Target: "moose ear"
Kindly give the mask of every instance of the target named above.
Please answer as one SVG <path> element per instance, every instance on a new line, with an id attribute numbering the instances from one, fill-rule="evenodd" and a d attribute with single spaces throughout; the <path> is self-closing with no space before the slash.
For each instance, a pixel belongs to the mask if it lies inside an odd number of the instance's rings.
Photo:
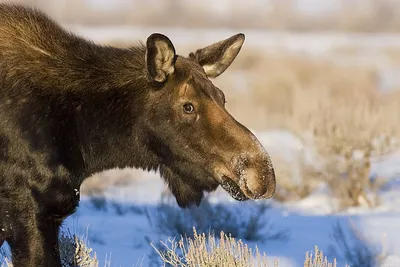
<path id="1" fill-rule="evenodd" d="M 161 34 L 157 33 L 152 33 L 148 38 L 146 44 L 146 62 L 147 70 L 150 76 L 153 80 L 161 83 L 165 81 L 168 75 L 172 74 L 174 72 L 175 56 L 176 56 L 175 49 L 172 43 L 169 38 Z"/>
<path id="2" fill-rule="evenodd" d="M 229 38 L 216 43 L 206 47 L 198 50 L 194 53 L 190 53 L 189 58 L 196 60 L 203 68 L 205 72 L 209 78 L 214 78 L 218 76 L 224 72 L 230 65 L 236 57 L 240 50 L 243 44 L 245 39 L 245 34 L 239 33 Z"/>

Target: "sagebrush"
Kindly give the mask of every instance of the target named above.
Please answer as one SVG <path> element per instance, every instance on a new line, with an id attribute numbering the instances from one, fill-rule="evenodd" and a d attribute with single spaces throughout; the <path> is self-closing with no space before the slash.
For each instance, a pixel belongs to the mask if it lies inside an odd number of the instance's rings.
<path id="1" fill-rule="evenodd" d="M 257 246 L 251 248 L 241 240 L 236 239 L 221 231 L 218 239 L 212 234 L 198 234 L 195 228 L 193 228 L 193 238 L 187 237 L 182 237 L 177 241 L 173 239 L 168 239 L 168 242 L 161 242 L 162 249 L 158 246 L 152 245 L 157 252 L 164 263 L 164 266 L 179 267 L 189 267 L 193 266 L 204 267 L 217 267 L 221 266 L 228 267 L 278 267 L 280 262 L 276 259 L 268 259 L 266 253 L 260 252 Z M 314 254 L 306 252 L 304 267 L 336 267 L 336 259 L 331 264 L 316 245 Z"/>

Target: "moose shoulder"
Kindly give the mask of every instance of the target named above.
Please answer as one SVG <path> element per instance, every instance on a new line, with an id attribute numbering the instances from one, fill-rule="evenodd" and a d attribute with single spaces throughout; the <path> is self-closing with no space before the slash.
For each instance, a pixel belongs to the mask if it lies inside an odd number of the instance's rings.
<path id="1" fill-rule="evenodd" d="M 220 185 L 236 200 L 271 198 L 275 190 L 275 175 L 269 156 L 260 143 L 250 131 L 234 119 L 226 110 L 224 93 L 209 80 L 225 72 L 239 52 L 245 39 L 243 34 L 238 34 L 192 53 L 187 57 L 177 55 L 174 46 L 166 36 L 157 33 L 150 35 L 145 43 L 126 49 L 98 45 L 66 31 L 40 11 L 18 5 L 0 4 L 0 246 L 5 240 L 10 244 L 14 266 L 61 266 L 58 251 L 58 232 L 63 219 L 73 213 L 79 201 L 79 188 L 84 178 L 96 172 L 117 167 L 133 167 L 148 170 L 159 170 L 176 199 L 178 206 L 185 207 L 200 203 L 204 193 L 213 191 Z"/>

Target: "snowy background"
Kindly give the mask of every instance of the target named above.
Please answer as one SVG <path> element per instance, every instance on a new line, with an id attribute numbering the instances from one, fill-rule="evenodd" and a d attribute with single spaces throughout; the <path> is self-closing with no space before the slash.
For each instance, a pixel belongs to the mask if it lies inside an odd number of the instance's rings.
<path id="1" fill-rule="evenodd" d="M 96 253 L 102 267 L 109 260 L 111 266 L 162 266 L 150 243 L 157 244 L 182 233 L 181 219 L 186 230 L 194 225 L 206 230 L 216 224 L 226 232 L 233 231 L 248 244 L 267 254 L 272 263 L 277 258 L 281 267 L 302 266 L 306 251 L 313 252 L 315 244 L 331 259 L 336 258 L 339 266 L 400 266 L 400 150 L 396 144 L 400 131 L 400 33 L 400 5 L 398 1 L 349 0 L 252 0 L 152 1 L 104 0 L 37 0 L 28 2 L 43 9 L 67 28 L 100 43 L 129 46 L 155 32 L 160 32 L 170 37 L 179 54 L 187 55 L 191 51 L 242 31 L 246 36 L 245 44 L 235 63 L 215 83 L 226 93 L 228 110 L 242 123 L 252 129 L 269 152 L 276 167 L 279 197 L 262 201 L 235 202 L 222 189 L 209 195 L 205 206 L 189 211 L 180 211 L 173 200 L 169 200 L 165 185 L 157 173 L 149 173 L 130 169 L 105 171 L 89 178 L 81 187 L 81 203 L 76 213 L 66 220 L 64 228 L 86 239 Z M 364 156 L 362 164 L 368 172 L 368 182 L 378 180 L 379 188 L 363 187 L 366 195 L 360 195 L 358 204 L 341 206 L 340 194 L 335 194 L 335 185 L 345 184 L 350 175 L 341 164 L 348 154 L 327 151 L 328 144 L 335 143 L 350 150 L 352 162 L 357 160 L 358 151 Z M 328 131 L 321 134 L 321 124 L 327 124 L 319 117 L 323 110 L 344 129 L 343 143 Z M 382 134 L 392 140 L 383 151 L 366 155 L 358 139 L 375 142 Z M 339 104 L 329 102 L 332 96 L 321 96 L 325 90 L 333 93 L 332 99 L 344 100 L 348 104 L 341 109 Z M 250 234 L 246 234 L 251 216 L 258 219 L 257 229 Z M 375 105 L 364 110 L 357 100 L 364 97 Z M 373 205 L 365 204 L 365 197 L 371 199 L 380 198 Z M 167 216 L 163 227 L 156 222 Z M 229 220 L 222 219 L 220 214 L 230 214 Z M 314 109 L 309 107 L 319 103 L 323 105 Z M 334 108 L 325 110 L 331 103 Z M 195 216 L 200 211 L 204 216 Z"/>

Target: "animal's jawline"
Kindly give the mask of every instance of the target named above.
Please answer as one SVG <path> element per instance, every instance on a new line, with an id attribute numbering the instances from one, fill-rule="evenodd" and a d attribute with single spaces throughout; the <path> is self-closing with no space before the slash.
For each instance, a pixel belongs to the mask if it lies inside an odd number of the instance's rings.
<path id="1" fill-rule="evenodd" d="M 235 199 L 235 200 L 242 201 L 249 199 L 243 192 L 240 188 L 233 180 L 226 176 L 222 176 L 222 181 L 221 185 L 223 189 L 229 193 L 231 197 Z"/>

